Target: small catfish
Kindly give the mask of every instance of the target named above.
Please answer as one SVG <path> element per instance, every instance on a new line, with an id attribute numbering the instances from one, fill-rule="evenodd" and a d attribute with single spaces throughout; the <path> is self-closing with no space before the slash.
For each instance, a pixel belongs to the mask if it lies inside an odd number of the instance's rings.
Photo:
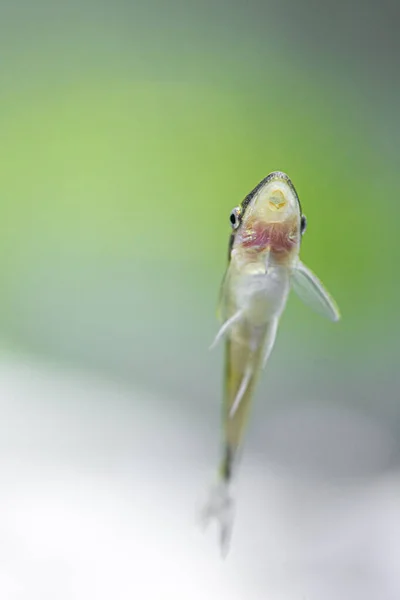
<path id="1" fill-rule="evenodd" d="M 340 315 L 337 305 L 319 280 L 299 259 L 301 239 L 306 229 L 306 218 L 303 214 L 298 196 L 289 177 L 284 172 L 272 172 L 256 186 L 230 214 L 231 233 L 229 245 L 228 266 L 221 286 L 219 310 L 222 325 L 212 346 L 225 338 L 225 367 L 223 417 L 223 453 L 217 481 L 211 491 L 209 501 L 201 513 L 205 524 L 212 518 L 219 520 L 221 549 L 223 554 L 227 553 L 233 520 L 233 504 L 230 487 L 235 470 L 256 383 L 261 370 L 266 364 L 273 348 L 280 318 L 285 308 L 291 287 L 303 301 L 332 321 L 339 321 Z"/>

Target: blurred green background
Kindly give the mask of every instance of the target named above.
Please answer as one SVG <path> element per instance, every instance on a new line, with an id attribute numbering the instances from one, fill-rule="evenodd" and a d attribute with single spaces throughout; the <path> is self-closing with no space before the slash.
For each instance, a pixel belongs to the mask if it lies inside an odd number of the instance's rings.
<path id="1" fill-rule="evenodd" d="M 381 424 L 395 441 L 377 467 L 368 439 L 354 460 L 354 434 L 349 430 L 345 454 L 337 472 L 356 476 L 372 465 L 380 472 L 396 466 L 400 457 L 399 346 L 398 221 L 400 217 L 399 148 L 398 7 L 397 3 L 271 1 L 225 2 L 132 1 L 0 2 L 0 340 L 5 350 L 98 374 L 166 399 L 162 410 L 169 415 L 185 415 L 187 428 L 207 437 L 207 451 L 199 443 L 195 461 L 212 465 L 217 456 L 223 350 L 207 351 L 217 329 L 216 302 L 226 262 L 230 212 L 261 179 L 274 169 L 288 172 L 297 190 L 309 223 L 302 247 L 302 258 L 326 284 L 341 308 L 343 320 L 337 325 L 329 324 L 292 297 L 281 323 L 276 349 L 257 393 L 256 419 L 250 427 L 249 446 L 263 456 L 274 456 L 265 425 L 281 406 L 300 413 L 312 398 L 311 416 L 323 406 L 344 407 Z M 318 438 L 311 440 L 310 454 L 318 454 L 329 423 L 329 413 Z M 337 440 L 333 438 L 326 455 L 335 454 Z M 296 442 L 288 454 L 296 457 Z M 322 471 L 330 470 L 322 460 Z"/>
<path id="2" fill-rule="evenodd" d="M 399 214 L 398 149 L 399 131 L 396 64 L 398 46 L 389 5 L 386 12 L 373 5 L 336 3 L 240 3 L 88 2 L 51 3 L 43 2 L 0 3 L 1 50 L 0 147 L 1 181 L 0 330 L 7 343 L 60 360 L 103 369 L 179 395 L 183 402 L 196 404 L 204 395 L 218 401 L 216 381 L 208 382 L 215 359 L 206 352 L 216 328 L 215 305 L 226 258 L 230 211 L 270 170 L 286 170 L 296 186 L 309 224 L 302 251 L 303 259 L 322 278 L 342 308 L 343 320 L 337 328 L 322 322 L 296 301 L 291 301 L 281 327 L 274 370 L 283 368 L 293 353 L 292 368 L 319 370 L 315 357 L 323 353 L 330 365 L 325 368 L 366 386 L 366 379 L 388 385 L 384 403 L 393 408 L 393 386 L 397 384 L 398 333 L 397 231 Z"/>

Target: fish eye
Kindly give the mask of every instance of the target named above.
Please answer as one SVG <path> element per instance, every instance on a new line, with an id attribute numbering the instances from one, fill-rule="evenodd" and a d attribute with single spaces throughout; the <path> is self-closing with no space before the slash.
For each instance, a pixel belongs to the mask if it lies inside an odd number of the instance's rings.
<path id="1" fill-rule="evenodd" d="M 306 230 L 307 226 L 307 220 L 305 216 L 306 215 L 302 215 L 301 217 L 301 221 L 300 226 L 301 235 L 303 235 Z"/>
<path id="2" fill-rule="evenodd" d="M 240 207 L 235 207 L 230 214 L 230 217 L 229 217 L 231 225 L 233 229 L 237 229 L 240 223 Z"/>

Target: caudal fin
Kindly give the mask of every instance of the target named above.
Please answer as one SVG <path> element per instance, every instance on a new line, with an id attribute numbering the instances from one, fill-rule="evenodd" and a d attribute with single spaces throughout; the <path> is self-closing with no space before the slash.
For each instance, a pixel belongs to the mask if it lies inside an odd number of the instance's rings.
<path id="1" fill-rule="evenodd" d="M 234 502 L 231 495 L 228 482 L 220 478 L 210 489 L 208 498 L 200 513 L 200 519 L 204 528 L 207 527 L 210 521 L 216 520 L 218 524 L 220 532 L 220 541 L 221 555 L 225 558 L 228 554 L 234 519 Z"/>

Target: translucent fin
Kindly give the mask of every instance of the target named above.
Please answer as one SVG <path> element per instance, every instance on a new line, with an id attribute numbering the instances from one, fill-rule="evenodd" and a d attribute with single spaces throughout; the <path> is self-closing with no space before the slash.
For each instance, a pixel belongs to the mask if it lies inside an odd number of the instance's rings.
<path id="1" fill-rule="evenodd" d="M 228 288 L 229 270 L 229 266 L 225 273 L 222 281 L 220 287 L 218 302 L 217 311 L 217 318 L 222 321 L 226 319 L 227 295 Z"/>
<path id="2" fill-rule="evenodd" d="M 243 315 L 243 310 L 239 310 L 231 317 L 226 321 L 223 324 L 217 334 L 213 342 L 210 347 L 210 350 L 214 348 L 222 338 L 228 331 L 234 323 L 236 323 Z"/>
<path id="3" fill-rule="evenodd" d="M 241 384 L 237 393 L 233 404 L 229 412 L 229 418 L 232 419 L 240 405 L 242 399 L 246 391 L 253 374 L 254 368 L 253 370 L 253 366 L 250 362 L 246 368 L 244 374 Z"/>
<path id="4" fill-rule="evenodd" d="M 270 321 L 266 337 L 265 347 L 262 368 L 264 369 L 267 363 L 275 342 L 279 320 L 276 318 Z"/>
<path id="5" fill-rule="evenodd" d="M 200 520 L 205 529 L 211 520 L 216 520 L 219 526 L 221 555 L 224 559 L 228 554 L 234 519 L 234 505 L 232 497 L 230 496 L 228 483 L 223 480 L 219 480 L 210 489 L 208 500 L 200 512 Z"/>
<path id="6" fill-rule="evenodd" d="M 312 271 L 305 266 L 300 260 L 292 272 L 292 287 L 301 300 L 319 314 L 333 321 L 338 321 L 340 318 L 339 308 L 334 300 L 330 295 L 321 282 Z"/>

